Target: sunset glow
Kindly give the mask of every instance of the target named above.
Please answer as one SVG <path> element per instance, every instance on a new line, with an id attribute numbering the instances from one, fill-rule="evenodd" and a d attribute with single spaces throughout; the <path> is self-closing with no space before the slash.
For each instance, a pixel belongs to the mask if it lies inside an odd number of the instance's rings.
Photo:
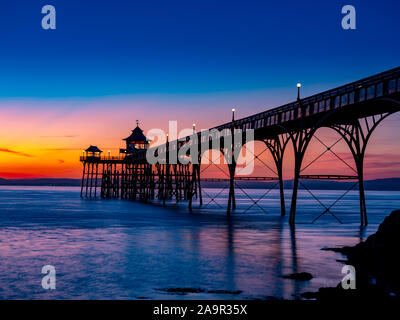
<path id="1" fill-rule="evenodd" d="M 229 97 L 217 102 L 218 108 L 209 104 L 210 96 L 198 96 L 191 100 L 175 98 L 173 103 L 168 97 L 153 99 L 147 97 L 139 98 L 108 98 L 100 99 L 43 101 L 39 99 L 31 100 L 11 100 L 1 103 L 3 125 L 0 128 L 0 178 L 79 178 L 82 170 L 79 158 L 83 150 L 91 144 L 99 146 L 103 150 L 110 150 L 113 155 L 117 155 L 120 147 L 124 146 L 122 139 L 129 135 L 130 130 L 134 128 L 136 119 L 140 119 L 141 125 L 145 132 L 153 128 L 160 128 L 168 132 L 168 120 L 178 120 L 178 129 L 191 128 L 194 119 L 198 128 L 206 128 L 229 121 L 230 109 L 227 105 L 236 97 Z M 398 138 L 389 132 L 399 132 L 399 115 L 395 115 L 386 120 L 385 124 L 374 133 L 366 155 L 365 172 L 367 179 L 400 177 L 399 148 L 393 148 Z M 351 174 L 351 170 L 332 153 L 328 151 L 315 163 L 306 170 L 308 174 L 328 173 L 333 174 Z M 267 150 L 255 163 L 255 176 L 269 176 L 274 174 L 259 161 L 264 161 L 273 168 L 273 159 Z M 326 149 L 315 139 L 306 155 L 304 166 Z M 284 161 L 286 179 L 291 179 L 293 163 L 292 149 L 289 144 Z M 324 138 L 323 142 L 328 145 L 333 143 L 340 137 L 330 129 L 321 129 L 316 135 Z M 347 146 L 341 141 L 332 150 L 353 165 Z M 259 95 L 253 97 L 249 95 L 250 106 L 236 109 L 241 116 L 246 116 L 251 104 L 258 102 L 262 105 Z M 182 112 L 189 103 L 193 103 L 196 111 L 188 113 Z M 262 143 L 256 142 L 256 151 L 260 154 L 265 148 Z M 207 170 L 207 174 L 219 174 L 220 170 L 212 167 Z M 170 118 L 171 109 L 178 111 L 179 119 Z M 213 109 L 213 118 L 209 117 L 210 109 Z"/>
<path id="2" fill-rule="evenodd" d="M 93 6 L 87 3 L 81 3 L 78 11 L 73 3 L 55 1 L 59 23 L 56 30 L 42 30 L 39 23 L 40 11 L 32 1 L 24 1 L 24 10 L 11 2 L 4 7 L 1 30 L 2 48 L 0 55 L 0 178 L 32 177 L 79 178 L 81 170 L 79 159 L 82 150 L 92 144 L 116 154 L 138 119 L 145 133 L 152 128 L 167 129 L 169 120 L 177 120 L 179 128 L 192 128 L 196 123 L 196 130 L 206 129 L 232 120 L 232 109 L 236 120 L 295 100 L 301 82 L 301 98 L 398 66 L 399 43 L 388 30 L 397 30 L 397 10 L 386 11 L 383 3 L 363 1 L 360 7 L 359 28 L 353 32 L 341 29 L 339 22 L 341 7 L 335 2 L 295 2 L 291 4 L 256 2 L 247 5 L 222 1 L 200 4 L 172 6 L 160 2 L 156 7 L 139 2 L 115 1 L 112 6 L 100 2 Z M 376 130 L 368 147 L 365 165 L 366 179 L 400 177 L 399 151 L 396 134 L 399 130 L 399 115 L 394 115 Z M 328 153 L 308 170 L 338 172 L 341 165 L 332 153 Z M 292 153 L 289 149 L 285 158 L 285 175 L 290 178 L 293 164 Z M 318 154 L 321 146 L 318 142 L 312 144 L 308 155 Z M 321 26 L 327 27 L 324 38 L 330 41 L 321 41 Z M 339 146 L 338 152 L 347 156 L 348 150 L 345 146 Z M 379 39 L 379 45 L 372 46 L 372 39 Z M 118 22 L 109 18 L 119 16 Z M 328 140 L 337 136 L 332 132 Z"/>

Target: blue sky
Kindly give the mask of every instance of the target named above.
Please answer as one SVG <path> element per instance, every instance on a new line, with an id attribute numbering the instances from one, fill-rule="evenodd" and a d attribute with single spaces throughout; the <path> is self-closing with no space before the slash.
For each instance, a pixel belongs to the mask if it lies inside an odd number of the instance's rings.
<path id="1" fill-rule="evenodd" d="M 199 130 L 230 121 L 232 107 L 236 107 L 236 119 L 295 100 L 297 95 L 296 83 L 301 81 L 303 97 L 395 67 L 400 65 L 399 19 L 400 1 L 374 0 L 339 1 L 335 0 L 303 1 L 205 0 L 199 1 L 155 0 L 131 1 L 71 0 L 2 0 L 0 6 L 0 177 L 81 177 L 81 168 L 77 157 L 90 143 L 117 154 L 124 137 L 128 136 L 138 118 L 145 132 L 151 128 L 168 129 L 168 120 L 177 120 L 180 128 L 191 128 L 194 121 Z M 385 121 L 374 135 L 366 164 L 368 178 L 400 176 L 398 138 L 393 132 L 399 132 L 400 113 Z M 347 4 L 355 5 L 357 15 L 357 30 L 343 30 L 341 8 Z M 56 7 L 56 30 L 42 30 L 42 6 L 48 4 Z M 337 161 L 329 159 L 329 166 L 338 166 Z M 293 159 L 290 152 L 287 161 L 289 168 Z M 349 153 L 345 146 L 337 152 Z M 309 152 L 318 152 L 319 144 Z"/>
<path id="2" fill-rule="evenodd" d="M 399 19 L 400 1 L 289 1 L 219 0 L 187 1 L 166 0 L 126 1 L 26 0 L 2 1 L 0 15 L 0 98 L 26 97 L 53 98 L 148 94 L 170 94 L 185 95 L 287 88 L 301 80 L 310 91 L 328 88 L 400 65 Z M 341 25 L 341 7 L 346 4 L 354 5 L 357 11 L 357 30 L 342 30 Z M 54 5 L 57 12 L 57 30 L 43 30 L 41 26 L 41 7 L 46 4 Z"/>

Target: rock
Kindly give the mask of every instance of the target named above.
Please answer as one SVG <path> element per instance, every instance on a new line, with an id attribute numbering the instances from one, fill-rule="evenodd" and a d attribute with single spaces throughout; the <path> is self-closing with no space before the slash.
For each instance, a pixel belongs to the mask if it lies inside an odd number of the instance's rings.
<path id="1" fill-rule="evenodd" d="M 243 292 L 240 290 L 233 291 L 227 290 L 208 290 L 207 293 L 222 294 L 233 294 L 235 295 L 240 294 Z"/>
<path id="2" fill-rule="evenodd" d="M 164 291 L 170 293 L 174 293 L 183 295 L 187 293 L 200 293 L 205 292 L 205 290 L 200 288 L 165 288 L 161 289 L 157 289 L 157 290 Z"/>
<path id="3" fill-rule="evenodd" d="M 286 275 L 282 276 L 282 278 L 295 280 L 300 281 L 307 281 L 312 279 L 313 277 L 310 273 L 304 272 L 300 272 L 302 273 L 295 273 L 288 275 Z"/>
<path id="4" fill-rule="evenodd" d="M 396 210 L 386 217 L 379 227 L 376 233 L 368 237 L 365 242 L 361 242 L 354 247 L 332 248 L 323 248 L 323 250 L 330 250 L 344 254 L 348 259 L 345 263 L 354 266 L 356 271 L 356 290 L 344 290 L 340 282 L 336 288 L 320 288 L 317 293 L 304 293 L 303 297 L 307 299 L 314 298 L 318 300 L 361 299 L 387 299 L 400 298 L 400 261 L 398 254 L 400 247 L 400 210 Z"/>
<path id="5" fill-rule="evenodd" d="M 235 295 L 240 294 L 243 292 L 240 290 L 233 291 L 227 290 L 206 290 L 199 288 L 164 288 L 160 289 L 157 289 L 157 290 L 175 294 L 180 295 L 185 295 L 188 293 L 204 293 L 223 294 L 230 294 Z"/>
<path id="6" fill-rule="evenodd" d="M 319 293 L 317 292 L 305 292 L 301 294 L 301 297 L 307 299 L 315 299 L 319 297 Z"/>
<path id="7" fill-rule="evenodd" d="M 400 275 L 398 271 L 400 268 L 400 260 L 398 254 L 400 250 L 400 210 L 392 212 L 389 216 L 387 216 L 379 227 L 376 233 L 368 237 L 366 241 L 360 243 L 353 247 L 347 248 L 342 252 L 348 257 L 348 264 L 356 266 L 356 274 L 357 280 L 360 280 L 361 284 L 369 284 L 372 279 L 376 279 L 376 286 L 383 291 L 391 292 L 400 297 Z"/>
<path id="8" fill-rule="evenodd" d="M 336 287 L 324 287 L 319 289 L 318 292 L 306 292 L 301 294 L 302 297 L 306 299 L 315 299 L 319 301 L 328 301 L 326 302 L 335 301 L 373 301 L 393 299 L 390 295 L 381 288 L 374 286 L 369 285 L 355 290 L 350 289 L 346 290 L 342 288 L 341 283 Z"/>

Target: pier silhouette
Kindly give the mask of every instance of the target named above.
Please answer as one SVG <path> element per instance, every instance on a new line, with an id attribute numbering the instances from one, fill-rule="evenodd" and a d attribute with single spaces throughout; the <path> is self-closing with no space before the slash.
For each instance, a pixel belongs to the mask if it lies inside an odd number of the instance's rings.
<path id="1" fill-rule="evenodd" d="M 347 190 L 339 200 L 358 184 L 360 208 L 360 222 L 362 226 L 368 224 L 364 184 L 364 158 L 367 145 L 374 130 L 390 115 L 400 110 L 400 67 L 301 99 L 299 83 L 297 100 L 282 106 L 236 120 L 233 113 L 232 121 L 210 129 L 214 134 L 208 137 L 201 136 L 201 132 L 192 132 L 198 144 L 206 143 L 211 150 L 214 146 L 213 141 L 225 139 L 218 132 L 227 131 L 234 135 L 234 131 L 239 129 L 243 131 L 254 130 L 254 140 L 263 142 L 272 155 L 276 169 L 276 177 L 235 177 L 237 160 L 234 154 L 228 154 L 223 147 L 217 147 L 220 154 L 230 160 L 226 179 L 214 178 L 229 181 L 229 193 L 226 211 L 229 216 L 236 208 L 235 189 L 242 188 L 235 182 L 242 180 L 276 180 L 279 185 L 281 213 L 283 217 L 286 213 L 283 180 L 283 161 L 287 144 L 292 143 L 294 154 L 294 177 L 289 219 L 291 225 L 295 225 L 298 188 L 302 185 L 302 180 L 349 180 L 355 182 L 351 189 Z M 164 206 L 167 200 L 187 201 L 190 210 L 194 199 L 198 199 L 200 205 L 203 205 L 202 181 L 213 180 L 212 178 L 202 179 L 200 165 L 204 152 L 198 151 L 196 162 L 181 163 L 176 159 L 171 160 L 171 150 L 177 157 L 178 151 L 192 143 L 192 135 L 173 141 L 167 141 L 164 145 L 149 148 L 147 140 L 138 124 L 128 138 L 124 139 L 127 144 L 126 149 L 120 149 L 120 156 L 103 156 L 101 150 L 95 146 L 90 146 L 80 160 L 83 164 L 83 171 L 81 189 L 81 196 L 94 197 L 98 195 L 97 188 L 100 181 L 100 197 L 105 198 L 118 198 L 151 202 L 158 199 Z M 349 148 L 356 167 L 351 167 L 353 175 L 322 174 L 314 175 L 303 175 L 303 159 L 311 140 L 319 128 L 330 128 L 336 131 Z M 161 161 L 155 164 L 149 163 L 146 157 L 147 151 L 156 154 Z M 338 160 L 347 163 L 327 145 L 317 138 L 323 144 L 327 151 L 332 152 Z M 332 206 L 324 206 L 325 210 L 314 221 L 329 212 L 339 221 L 330 210 Z M 259 200 L 251 199 L 254 205 L 258 205 Z M 259 155 L 253 155 L 256 160 Z"/>

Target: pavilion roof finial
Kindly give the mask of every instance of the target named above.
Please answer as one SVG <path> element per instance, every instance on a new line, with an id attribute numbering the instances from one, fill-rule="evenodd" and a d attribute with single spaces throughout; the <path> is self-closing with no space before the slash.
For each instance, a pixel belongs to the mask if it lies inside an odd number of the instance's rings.
<path id="1" fill-rule="evenodd" d="M 136 124 L 138 128 L 139 125 L 139 120 L 136 120 Z"/>

